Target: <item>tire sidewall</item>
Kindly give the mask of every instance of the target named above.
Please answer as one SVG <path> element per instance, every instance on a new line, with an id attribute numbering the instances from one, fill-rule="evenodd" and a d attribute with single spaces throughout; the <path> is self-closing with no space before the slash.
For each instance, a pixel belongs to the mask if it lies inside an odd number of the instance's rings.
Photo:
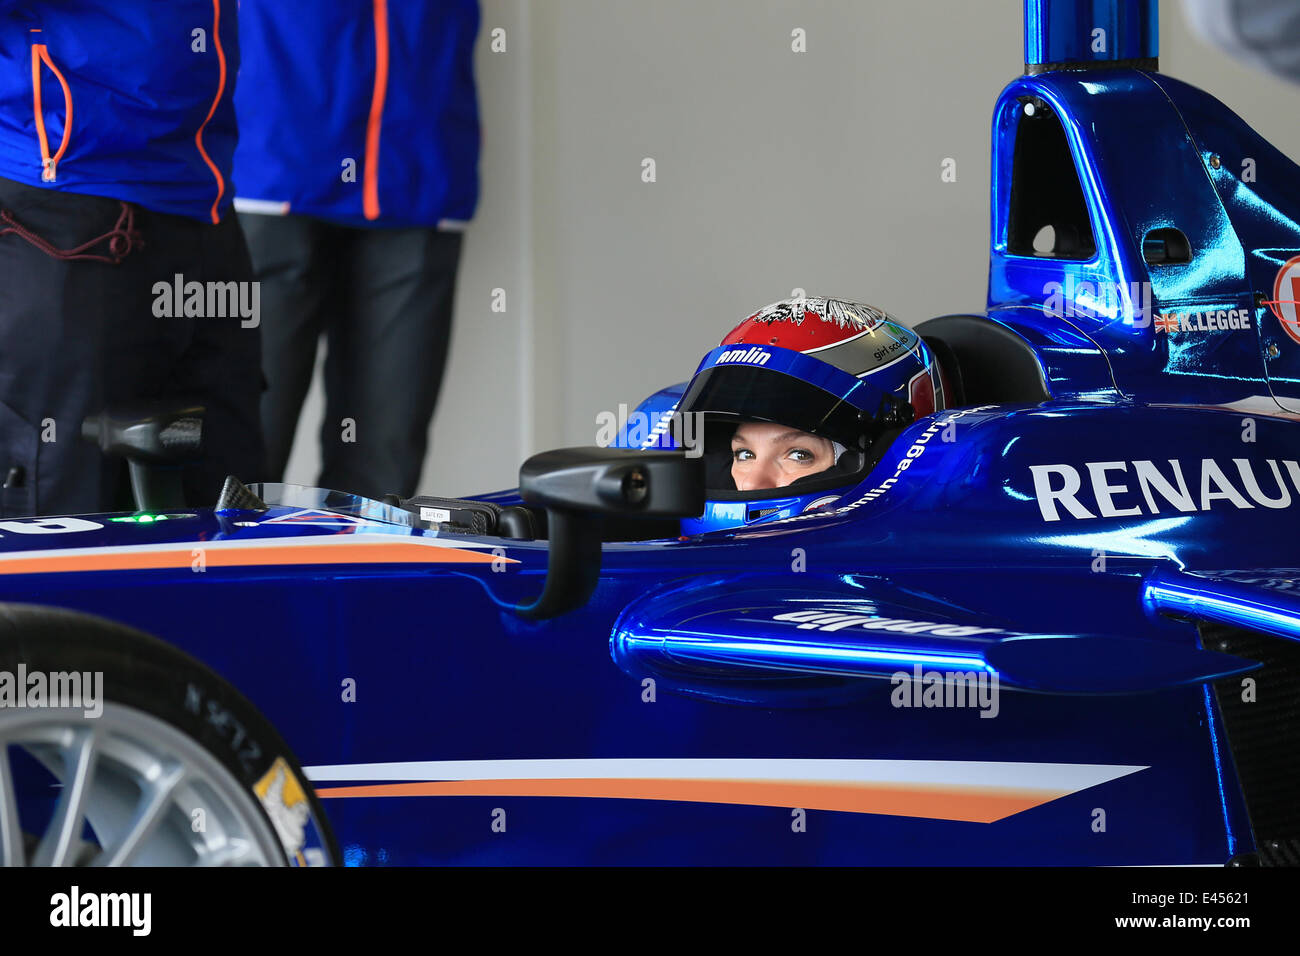
<path id="1" fill-rule="evenodd" d="M 142 631 L 79 612 L 25 605 L 0 604 L 0 670 L 15 673 L 21 662 L 29 673 L 67 671 L 103 673 L 102 693 L 104 702 L 128 706 L 161 720 L 200 745 L 245 788 L 273 833 L 281 835 L 255 787 L 282 766 L 295 776 L 309 806 L 311 822 L 331 864 L 339 864 L 341 856 L 326 815 L 299 762 L 271 723 L 233 685 L 198 660 Z M 289 864 L 291 849 L 280 839 L 281 862 Z"/>

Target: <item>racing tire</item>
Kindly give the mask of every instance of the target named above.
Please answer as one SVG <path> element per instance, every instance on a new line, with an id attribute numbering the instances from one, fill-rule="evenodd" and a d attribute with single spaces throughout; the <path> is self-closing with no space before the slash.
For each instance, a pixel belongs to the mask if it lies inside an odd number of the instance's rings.
<path id="1" fill-rule="evenodd" d="M 87 614 L 39 606 L 0 604 L 0 865 L 337 865 L 342 858 L 322 807 L 300 765 L 268 720 L 226 680 L 192 657 L 143 632 Z"/>

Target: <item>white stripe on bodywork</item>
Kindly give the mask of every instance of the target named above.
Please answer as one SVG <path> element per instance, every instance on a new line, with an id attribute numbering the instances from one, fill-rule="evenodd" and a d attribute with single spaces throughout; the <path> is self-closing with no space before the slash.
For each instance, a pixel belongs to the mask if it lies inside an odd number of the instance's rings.
<path id="1" fill-rule="evenodd" d="M 413 544 L 433 548 L 469 549 L 474 548 L 487 549 L 501 546 L 492 543 L 409 535 L 409 528 L 399 533 L 351 533 L 248 539 L 199 540 L 119 546 L 106 545 L 95 547 L 12 551 L 0 553 L 0 562 L 8 560 L 29 560 L 35 558 L 59 556 L 63 557 L 92 556 L 106 552 L 133 553 L 187 551 L 198 548 L 211 552 L 231 549 L 246 550 L 268 547 L 318 547 L 328 542 L 330 547 L 346 548 L 350 546 L 364 544 Z"/>
<path id="2" fill-rule="evenodd" d="M 491 780 L 520 779 L 715 779 L 924 785 L 1079 791 L 1149 768 L 1145 766 L 1048 763 L 917 760 L 788 758 L 592 758 L 423 761 L 310 766 L 303 769 L 312 782 Z"/>

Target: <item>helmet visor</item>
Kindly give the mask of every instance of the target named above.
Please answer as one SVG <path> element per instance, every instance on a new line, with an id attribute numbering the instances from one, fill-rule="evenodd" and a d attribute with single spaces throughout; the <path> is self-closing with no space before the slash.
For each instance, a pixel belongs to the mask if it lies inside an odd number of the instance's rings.
<path id="1" fill-rule="evenodd" d="M 872 438 L 905 403 L 852 375 L 800 354 L 774 348 L 770 350 L 778 361 L 760 364 L 718 364 L 717 357 L 725 348 L 710 353 L 684 393 L 678 407 L 681 412 L 776 423 L 830 439 L 850 448 L 860 448 L 864 438 Z M 816 376 L 799 373 L 813 371 Z"/>

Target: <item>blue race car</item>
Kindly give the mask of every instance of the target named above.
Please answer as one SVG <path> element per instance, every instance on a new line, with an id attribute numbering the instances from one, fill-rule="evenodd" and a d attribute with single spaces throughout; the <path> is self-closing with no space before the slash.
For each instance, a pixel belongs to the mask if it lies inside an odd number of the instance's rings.
<path id="1" fill-rule="evenodd" d="M 195 434 L 195 413 L 103 419 L 96 432 L 104 447 L 134 456 L 143 508 L 134 514 L 0 520 L 0 862 L 21 863 L 302 864 L 1200 864 L 1300 862 L 1300 288 L 1300 170 L 1212 97 L 1157 72 L 1153 0 L 1098 3 L 1027 0 L 1026 67 L 995 105 L 990 278 L 986 309 L 905 326 L 872 306 L 802 294 L 753 313 L 707 354 L 691 380 L 659 392 L 607 431 L 615 446 L 549 451 L 524 463 L 517 490 L 467 499 L 368 500 L 334 490 L 229 481 L 214 508 L 180 507 L 149 469 Z M 1101 54 L 1088 41 L 1099 16 L 1115 42 Z"/>

